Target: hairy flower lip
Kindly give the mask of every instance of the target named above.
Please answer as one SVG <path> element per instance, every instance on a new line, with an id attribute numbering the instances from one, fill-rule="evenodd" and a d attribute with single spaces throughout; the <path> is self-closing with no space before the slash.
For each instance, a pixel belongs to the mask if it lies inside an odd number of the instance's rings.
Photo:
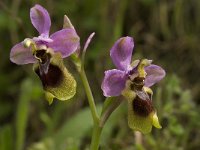
<path id="1" fill-rule="evenodd" d="M 152 95 L 149 94 L 151 93 L 144 92 L 146 91 L 142 88 L 140 89 L 136 89 L 134 90 L 136 94 L 136 96 L 132 102 L 133 110 L 136 114 L 142 117 L 148 117 L 150 113 L 152 113 L 154 110 L 152 100 Z"/>
<path id="2" fill-rule="evenodd" d="M 37 74 L 42 82 L 42 84 L 45 90 L 48 87 L 56 87 L 61 83 L 63 79 L 63 75 L 61 70 L 56 66 L 51 64 L 49 64 L 49 68 L 48 68 L 47 72 L 43 71 L 45 72 L 41 71 L 41 69 L 39 67 L 35 69 L 36 74 Z M 56 77 L 56 81 L 55 79 Z"/>
<path id="3" fill-rule="evenodd" d="M 76 87 L 77 85 L 75 80 L 73 76 L 69 73 L 67 69 L 64 65 L 63 60 L 60 53 L 54 53 L 50 58 L 48 57 L 44 64 L 43 64 L 39 62 L 34 64 L 33 69 L 40 79 L 42 83 L 45 94 L 46 99 L 49 103 L 50 104 L 52 103 L 54 98 L 58 98 L 57 99 L 62 101 L 71 99 L 75 94 L 76 92 Z M 38 51 L 42 57 L 46 52 L 43 53 L 42 50 L 40 51 Z M 45 68 L 48 67 L 47 69 Z"/>
<path id="4" fill-rule="evenodd" d="M 138 115 L 142 117 L 148 117 L 150 113 L 154 111 L 152 103 L 150 99 L 142 99 L 137 95 L 135 99 L 134 99 L 132 103 L 133 111 Z"/>

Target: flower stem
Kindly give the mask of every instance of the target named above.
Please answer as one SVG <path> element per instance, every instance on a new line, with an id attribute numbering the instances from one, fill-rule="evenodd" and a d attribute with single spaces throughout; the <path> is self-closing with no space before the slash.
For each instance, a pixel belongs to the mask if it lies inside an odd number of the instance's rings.
<path id="1" fill-rule="evenodd" d="M 101 131 L 102 131 L 102 127 L 99 126 L 99 124 L 100 120 L 97 112 L 96 107 L 92 93 L 91 89 L 88 82 L 84 69 L 82 68 L 80 72 L 80 74 L 84 87 L 88 100 L 92 116 L 93 120 L 93 128 L 92 139 L 91 143 L 90 150 L 98 150 L 99 146 Z"/>
<path id="2" fill-rule="evenodd" d="M 98 150 L 99 149 L 99 145 L 101 133 L 103 128 L 98 125 L 94 125 L 93 130 L 92 137 L 92 141 L 90 146 L 90 150 Z"/>
<path id="3" fill-rule="evenodd" d="M 99 126 L 100 120 L 99 115 L 98 115 L 95 103 L 94 98 L 92 94 L 92 92 L 89 84 L 88 81 L 84 68 L 85 54 L 88 46 L 95 33 L 92 33 L 87 40 L 84 47 L 82 55 L 81 60 L 80 59 L 76 57 L 74 57 L 78 59 L 78 60 L 76 64 L 78 72 L 79 71 L 84 87 L 86 93 L 90 108 L 93 120 L 93 130 L 91 143 L 90 150 L 98 150 L 99 146 L 101 131 L 102 131 L 102 127 Z"/>
<path id="4" fill-rule="evenodd" d="M 91 112 L 93 119 L 94 125 L 98 125 L 99 121 L 99 117 L 97 112 L 96 107 L 92 93 L 87 79 L 84 69 L 81 69 L 80 73 L 81 79 L 83 83 L 84 87 L 88 100 Z"/>

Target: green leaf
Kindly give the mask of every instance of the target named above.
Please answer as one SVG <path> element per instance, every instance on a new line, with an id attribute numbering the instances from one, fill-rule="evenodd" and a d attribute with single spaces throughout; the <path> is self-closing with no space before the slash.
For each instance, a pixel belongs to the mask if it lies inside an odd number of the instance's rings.
<path id="1" fill-rule="evenodd" d="M 14 148 L 14 134 L 11 126 L 10 125 L 6 125 L 2 127 L 0 131 L 0 149 L 3 150 L 13 150 Z"/>
<path id="2" fill-rule="evenodd" d="M 89 108 L 85 108 L 85 109 L 79 111 L 77 114 L 67 121 L 55 136 L 56 145 L 61 145 L 67 141 L 69 139 L 73 139 L 79 142 L 80 142 L 81 138 L 83 138 L 90 129 L 91 129 L 93 121 L 92 120 L 91 113 Z"/>
<path id="3" fill-rule="evenodd" d="M 27 80 L 24 80 L 21 86 L 21 93 L 19 98 L 19 102 L 17 107 L 16 122 L 16 149 L 18 150 L 22 150 L 24 145 L 24 143 L 26 132 L 25 133 L 28 119 L 29 109 L 29 103 L 31 99 L 32 93 L 33 88 L 31 87 L 34 87 L 32 81 L 29 79 L 25 79 Z"/>

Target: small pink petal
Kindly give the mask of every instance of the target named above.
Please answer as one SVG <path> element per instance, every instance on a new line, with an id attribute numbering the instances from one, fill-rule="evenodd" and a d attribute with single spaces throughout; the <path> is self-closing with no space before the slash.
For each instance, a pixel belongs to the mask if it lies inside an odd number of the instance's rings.
<path id="1" fill-rule="evenodd" d="M 145 86 L 150 87 L 156 83 L 158 82 L 165 77 L 165 73 L 166 74 L 164 69 L 163 69 L 159 66 L 155 65 L 151 65 L 146 67 L 145 66 L 145 70 L 147 74 L 147 75 L 145 79 Z"/>
<path id="2" fill-rule="evenodd" d="M 31 21 L 34 27 L 36 28 L 40 35 L 42 34 L 48 36 L 49 36 L 49 32 L 51 24 L 51 22 L 49 14 L 47 10 L 41 6 L 37 4 L 36 6 L 35 4 L 35 6 L 31 8 L 30 13 L 30 15 Z"/>
<path id="3" fill-rule="evenodd" d="M 11 49 L 10 56 L 10 60 L 14 63 L 18 64 L 19 65 L 27 64 L 31 63 L 35 63 L 36 61 L 36 60 L 32 54 L 31 50 L 29 48 L 25 48 L 23 44 L 22 43 L 22 42 L 17 44 Z"/>
<path id="4" fill-rule="evenodd" d="M 114 69 L 112 70 L 105 71 L 105 74 L 104 79 L 102 83 L 101 87 L 103 91 L 104 96 L 108 97 L 115 96 L 119 96 L 124 88 L 125 88 L 125 85 L 127 77 L 125 72 L 120 70 Z"/>
<path id="5" fill-rule="evenodd" d="M 59 52 L 61 53 L 63 58 L 67 57 L 73 53 L 77 50 L 80 44 L 80 40 L 78 35 L 76 33 L 74 29 L 66 28 L 68 29 L 63 29 L 59 31 L 56 32 L 50 36 L 50 40 L 51 39 L 54 41 L 46 44 L 53 49 L 54 49 L 55 52 Z"/>
<path id="6" fill-rule="evenodd" d="M 111 49 L 110 51 L 110 55 L 112 59 L 113 62 L 118 69 L 123 70 L 127 70 L 129 68 L 131 61 L 133 49 L 134 47 L 133 38 L 126 36 L 128 37 L 123 37 L 116 41 L 114 45 Z"/>

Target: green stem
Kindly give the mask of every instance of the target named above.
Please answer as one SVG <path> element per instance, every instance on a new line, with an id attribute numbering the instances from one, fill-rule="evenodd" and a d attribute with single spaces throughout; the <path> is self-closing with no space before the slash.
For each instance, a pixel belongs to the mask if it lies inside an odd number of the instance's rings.
<path id="1" fill-rule="evenodd" d="M 99 125 L 100 121 L 99 115 L 98 115 L 96 107 L 90 86 L 88 82 L 88 80 L 85 72 L 84 67 L 85 54 L 88 46 L 95 33 L 92 33 L 88 38 L 85 44 L 82 55 L 81 60 L 76 56 L 74 54 L 74 60 L 77 59 L 75 62 L 76 62 L 76 65 L 81 77 L 87 97 L 89 104 L 93 120 L 93 131 L 91 145 L 91 150 L 98 150 L 99 146 L 100 137 L 102 129 Z"/>
<path id="2" fill-rule="evenodd" d="M 99 122 L 99 117 L 97 112 L 96 107 L 92 93 L 87 79 L 84 69 L 81 69 L 80 73 L 81 79 L 83 83 L 84 87 L 88 100 L 91 112 L 93 119 L 94 124 L 97 125 Z"/>
<path id="3" fill-rule="evenodd" d="M 101 127 L 98 125 L 94 125 L 92 137 L 92 142 L 91 143 L 90 150 L 98 150 L 99 149 L 99 145 L 101 133 L 102 131 L 102 127 Z"/>
<path id="4" fill-rule="evenodd" d="M 80 74 L 84 87 L 88 100 L 91 112 L 93 119 L 93 125 L 94 123 L 93 129 L 91 145 L 90 150 L 98 150 L 99 146 L 101 131 L 102 131 L 102 127 L 99 126 L 99 124 L 100 120 L 97 112 L 96 107 L 92 93 L 91 89 L 88 82 L 84 69 L 82 68 L 80 72 Z"/>

